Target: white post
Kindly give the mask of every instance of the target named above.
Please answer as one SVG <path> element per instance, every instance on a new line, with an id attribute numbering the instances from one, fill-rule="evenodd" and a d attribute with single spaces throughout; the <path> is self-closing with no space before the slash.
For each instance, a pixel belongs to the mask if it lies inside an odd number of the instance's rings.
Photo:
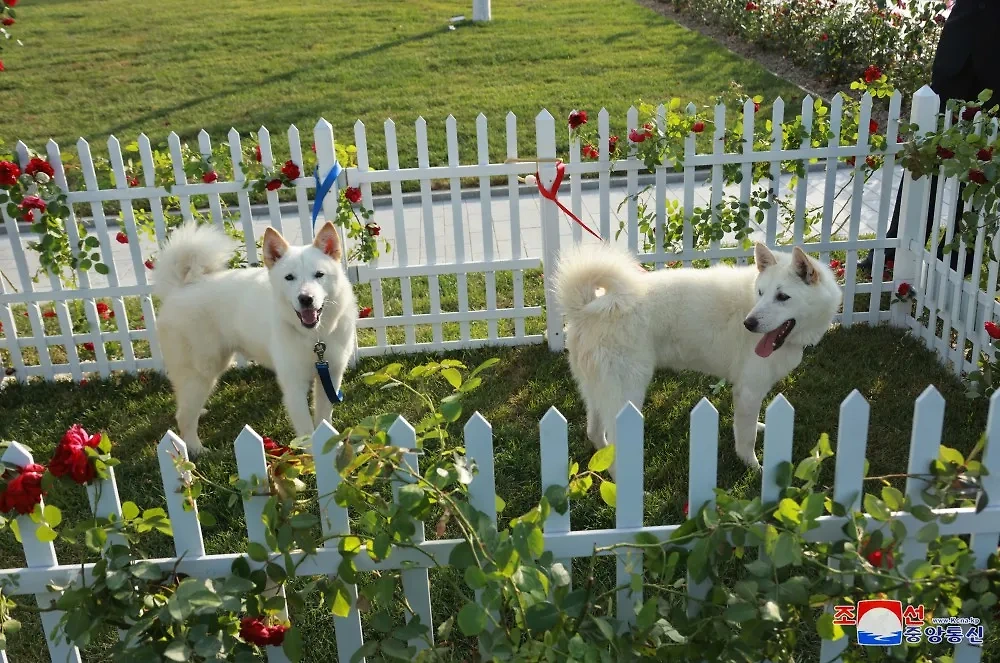
<path id="1" fill-rule="evenodd" d="M 550 351 L 561 352 L 564 346 L 564 339 L 562 313 L 555 299 L 553 278 L 560 247 L 559 225 L 561 213 L 555 203 L 539 196 L 543 252 L 542 260 L 545 290 L 547 338 Z M 539 183 L 547 188 L 552 187 L 556 174 L 555 162 L 556 152 L 554 118 L 547 110 L 543 110 L 536 118 L 536 153 L 539 159 L 538 168 Z"/>
<path id="2" fill-rule="evenodd" d="M 920 262 L 925 242 L 923 229 L 926 221 L 929 198 L 929 178 L 925 177 L 915 180 L 908 173 L 904 172 L 902 184 L 903 190 L 900 214 L 900 225 L 893 272 L 894 279 L 893 292 L 897 291 L 901 283 L 905 282 L 915 287 L 920 276 Z M 916 140 L 937 128 L 937 118 L 939 107 L 939 97 L 926 85 L 914 94 L 911 112 L 910 123 L 918 125 L 918 135 L 912 138 Z M 907 304 L 894 306 L 891 319 L 893 326 L 904 326 L 911 307 Z"/>
<path id="3" fill-rule="evenodd" d="M 473 0 L 473 21 L 478 22 L 487 21 L 491 21 L 491 0 Z"/>

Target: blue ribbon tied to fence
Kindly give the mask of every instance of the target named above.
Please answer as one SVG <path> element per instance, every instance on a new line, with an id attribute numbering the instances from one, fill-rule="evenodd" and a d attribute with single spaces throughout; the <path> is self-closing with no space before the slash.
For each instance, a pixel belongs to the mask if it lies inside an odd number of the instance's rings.
<path id="1" fill-rule="evenodd" d="M 333 166 L 324 179 L 320 180 L 318 166 L 314 171 L 314 175 L 316 182 L 316 194 L 313 207 L 312 216 L 312 226 L 315 231 L 315 226 L 323 201 L 332 188 L 339 176 L 344 170 L 339 161 L 335 161 Z"/>

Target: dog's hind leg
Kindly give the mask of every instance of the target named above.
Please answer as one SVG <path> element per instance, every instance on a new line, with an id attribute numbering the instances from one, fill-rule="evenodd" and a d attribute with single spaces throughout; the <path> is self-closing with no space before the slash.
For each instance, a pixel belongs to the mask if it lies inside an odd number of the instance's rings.
<path id="1" fill-rule="evenodd" d="M 602 387 L 598 411 L 599 420 L 604 424 L 608 443 L 616 444 L 616 431 L 617 417 L 628 401 L 641 411 L 645 398 L 647 388 L 653 374 L 651 361 L 648 371 L 641 373 L 633 373 L 630 377 L 630 385 L 615 384 L 613 379 L 608 379 L 600 383 Z M 617 477 L 614 463 L 609 470 L 613 478 Z"/>
<path id="2" fill-rule="evenodd" d="M 734 386 L 734 432 L 736 453 L 744 462 L 748 466 L 757 471 L 761 469 L 755 450 L 757 433 L 765 428 L 758 420 L 763 399 L 763 395 L 759 395 L 748 389 Z"/>
<path id="3" fill-rule="evenodd" d="M 183 382 L 177 382 L 175 390 L 177 405 L 176 419 L 178 424 L 180 437 L 186 443 L 190 457 L 197 457 L 203 450 L 203 446 L 198 435 L 198 422 L 204 406 L 216 383 L 216 379 L 199 373 L 186 378 Z"/>

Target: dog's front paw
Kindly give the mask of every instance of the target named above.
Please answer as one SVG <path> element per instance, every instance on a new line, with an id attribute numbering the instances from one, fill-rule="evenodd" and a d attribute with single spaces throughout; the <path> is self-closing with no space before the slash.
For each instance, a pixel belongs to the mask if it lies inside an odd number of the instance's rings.
<path id="1" fill-rule="evenodd" d="M 760 463 L 753 450 L 751 450 L 749 454 L 739 454 L 741 459 L 749 468 L 754 470 L 755 472 L 760 473 L 762 469 Z"/>
<path id="2" fill-rule="evenodd" d="M 204 446 L 199 441 L 195 440 L 196 441 L 185 442 L 187 448 L 188 454 L 189 459 L 193 460 L 199 456 L 204 450 Z"/>

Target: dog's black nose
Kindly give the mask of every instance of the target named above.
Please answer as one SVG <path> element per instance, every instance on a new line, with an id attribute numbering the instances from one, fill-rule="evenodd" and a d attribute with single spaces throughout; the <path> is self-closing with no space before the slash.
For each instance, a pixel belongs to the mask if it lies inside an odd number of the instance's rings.
<path id="1" fill-rule="evenodd" d="M 744 325 L 748 331 L 754 332 L 758 326 L 758 321 L 755 317 L 749 316 L 744 321 Z"/>
<path id="2" fill-rule="evenodd" d="M 305 308 L 311 308 L 313 304 L 313 298 L 310 296 L 305 294 L 301 294 L 298 296 L 298 300 L 301 306 Z"/>

